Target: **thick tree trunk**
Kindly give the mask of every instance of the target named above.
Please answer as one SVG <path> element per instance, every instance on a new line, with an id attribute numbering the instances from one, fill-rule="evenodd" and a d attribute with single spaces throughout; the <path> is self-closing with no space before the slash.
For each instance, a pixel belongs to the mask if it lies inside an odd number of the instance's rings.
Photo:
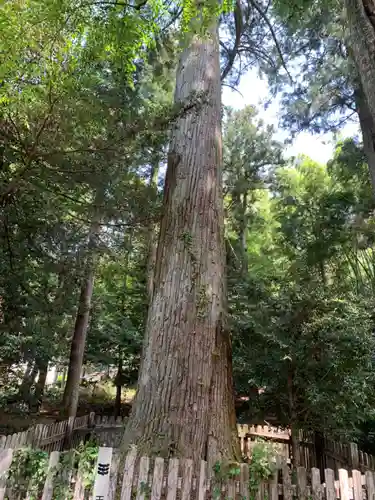
<path id="1" fill-rule="evenodd" d="M 202 38 L 195 37 L 181 55 L 177 76 L 175 98 L 177 104 L 190 99 L 195 92 L 204 92 L 205 100 L 196 110 L 178 120 L 172 134 L 165 186 L 163 214 L 158 244 L 153 292 L 148 314 L 146 337 L 136 396 L 123 440 L 123 447 L 136 442 L 142 453 L 198 459 L 216 460 L 221 457 L 232 457 L 238 448 L 235 424 L 230 340 L 225 324 L 225 300 L 224 255 L 221 155 L 221 93 L 218 38 L 215 29 L 213 35 Z"/>
<path id="2" fill-rule="evenodd" d="M 86 264 L 86 275 L 83 280 L 81 287 L 78 308 L 71 345 L 67 379 L 63 399 L 63 408 L 69 417 L 76 416 L 79 397 L 79 392 L 87 332 L 89 322 L 91 305 L 94 283 L 94 255 L 97 236 L 100 225 L 96 220 L 92 225 L 90 229 L 88 254 Z"/>
<path id="3" fill-rule="evenodd" d="M 364 151 L 367 159 L 373 194 L 375 198 L 375 123 L 372 118 L 362 87 L 362 85 L 356 92 L 356 98 L 357 110 L 362 134 Z"/>
<path id="4" fill-rule="evenodd" d="M 373 123 L 375 123 L 375 0 L 345 0 L 346 13 L 350 34 L 349 43 L 354 60 L 366 98 L 369 112 L 372 118 Z"/>

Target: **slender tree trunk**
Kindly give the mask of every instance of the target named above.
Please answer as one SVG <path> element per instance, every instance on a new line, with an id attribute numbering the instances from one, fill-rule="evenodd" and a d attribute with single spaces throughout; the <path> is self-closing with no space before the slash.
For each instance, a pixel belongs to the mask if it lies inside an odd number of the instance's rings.
<path id="1" fill-rule="evenodd" d="M 295 468 L 300 466 L 300 454 L 299 433 L 299 429 L 294 426 L 296 425 L 292 424 L 291 427 L 291 431 L 292 463 L 294 468 Z"/>
<path id="2" fill-rule="evenodd" d="M 300 466 L 300 456 L 299 433 L 299 429 L 297 423 L 297 416 L 295 406 L 295 400 L 293 378 L 293 372 L 291 369 L 288 375 L 288 397 L 289 407 L 290 421 L 292 453 L 292 463 L 294 468 Z"/>
<path id="3" fill-rule="evenodd" d="M 25 372 L 23 379 L 19 388 L 17 399 L 18 400 L 24 401 L 29 403 L 31 399 L 31 392 L 38 370 L 37 364 L 34 361 L 29 363 Z"/>
<path id="4" fill-rule="evenodd" d="M 123 440 L 123 447 L 136 442 L 142 453 L 180 456 L 186 458 L 215 460 L 221 457 L 232 457 L 238 448 L 235 424 L 230 338 L 226 330 L 225 305 L 224 252 L 221 155 L 221 93 L 218 37 L 215 28 L 210 36 L 194 38 L 181 55 L 177 75 L 175 101 L 180 103 L 190 99 L 194 92 L 204 92 L 204 102 L 193 112 L 177 120 L 172 134 L 164 194 L 163 213 L 158 244 L 153 292 L 148 314 L 144 347 L 137 392 Z"/>
<path id="5" fill-rule="evenodd" d="M 117 418 L 121 413 L 121 401 L 123 378 L 123 355 L 121 345 L 119 345 L 118 350 L 118 369 L 115 382 L 116 386 L 116 392 L 114 413 Z M 126 313 L 125 300 L 128 290 L 129 261 L 132 244 L 133 237 L 133 233 L 131 230 L 129 233 L 128 248 L 130 249 L 126 252 L 124 264 L 123 284 L 123 291 L 120 310 L 124 316 Z"/>
<path id="6" fill-rule="evenodd" d="M 375 0 L 345 0 L 346 14 L 350 33 L 349 44 L 360 79 L 368 107 L 369 114 L 371 115 L 373 123 L 375 123 Z"/>
<path id="7" fill-rule="evenodd" d="M 64 392 L 63 403 L 64 408 L 68 411 L 68 416 L 75 416 L 77 411 L 79 395 L 79 390 L 86 339 L 86 335 L 89 321 L 90 309 L 94 283 L 94 273 L 93 269 L 89 269 L 81 287 L 78 310 L 72 340 L 67 379 Z"/>
<path id="8" fill-rule="evenodd" d="M 123 364 L 123 362 L 121 354 L 119 354 L 118 367 L 118 369 L 116 377 L 116 396 L 115 401 L 114 416 L 117 418 L 121 413 L 121 406 L 122 386 Z"/>
<path id="9" fill-rule="evenodd" d="M 66 411 L 69 417 L 76 416 L 79 398 L 79 391 L 83 362 L 86 341 L 86 337 L 89 321 L 94 282 L 95 261 L 94 256 L 97 237 L 99 231 L 100 225 L 97 221 L 94 221 L 90 229 L 88 255 L 87 255 L 85 276 L 82 282 L 77 313 L 75 323 L 71 347 L 67 379 L 63 399 L 63 406 L 65 413 Z"/>
<path id="10" fill-rule="evenodd" d="M 149 225 L 147 232 L 147 250 L 148 248 L 147 257 L 147 281 L 148 299 L 150 303 L 152 297 L 154 284 L 154 273 L 156 261 L 157 245 L 157 235 L 156 224 L 152 221 Z M 159 158 L 156 158 L 153 163 L 150 175 L 150 179 L 149 184 L 151 188 L 157 189 L 157 181 L 159 170 Z"/>
<path id="11" fill-rule="evenodd" d="M 327 285 L 327 278 L 326 273 L 325 262 L 322 258 L 319 262 L 318 266 L 324 291 L 325 290 Z"/>
<path id="12" fill-rule="evenodd" d="M 38 380 L 35 387 L 34 398 L 34 411 L 39 411 L 42 402 L 46 381 L 48 370 L 48 361 L 43 360 L 37 361 L 37 365 L 39 372 Z"/>
<path id="13" fill-rule="evenodd" d="M 248 273 L 248 265 L 247 242 L 247 213 L 248 195 L 246 192 L 242 195 L 241 208 L 239 235 L 239 239 L 241 246 L 241 267 L 243 273 Z"/>
<path id="14" fill-rule="evenodd" d="M 20 390 L 22 386 L 28 384 L 33 371 L 35 368 L 35 362 L 34 360 L 28 362 L 26 367 L 20 386 Z M 31 384 L 32 386 L 32 382 L 31 380 Z"/>
<path id="15" fill-rule="evenodd" d="M 316 460 L 316 467 L 320 469 L 321 475 L 321 477 L 324 477 L 324 472 L 326 464 L 325 462 L 324 443 L 324 436 L 321 432 L 315 431 L 314 434 L 314 444 Z"/>
<path id="16" fill-rule="evenodd" d="M 375 198 L 375 125 L 373 120 L 361 85 L 360 86 L 356 93 L 356 98 L 357 110 L 362 134 L 364 151 L 367 159 L 373 194 Z"/>

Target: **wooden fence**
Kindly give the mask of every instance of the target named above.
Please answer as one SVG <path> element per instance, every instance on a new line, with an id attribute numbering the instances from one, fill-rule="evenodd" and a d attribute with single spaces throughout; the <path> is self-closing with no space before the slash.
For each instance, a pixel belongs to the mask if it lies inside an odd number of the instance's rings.
<path id="1" fill-rule="evenodd" d="M 89 435 L 94 436 L 100 446 L 115 448 L 120 446 L 123 429 L 127 418 L 118 417 L 118 418 L 96 415 L 92 412 L 88 415 L 46 425 L 37 425 L 23 432 L 6 436 L 0 436 L 0 449 L 10 448 L 15 449 L 25 446 L 36 447 L 49 452 L 62 450 L 64 446 L 75 447 Z M 375 470 L 375 457 L 360 451 L 355 443 L 346 444 L 324 439 L 323 448 L 323 456 L 321 462 L 325 468 L 333 469 L 337 475 L 338 469 L 358 469 L 363 473 L 368 470 Z M 291 457 L 290 434 L 289 430 L 270 426 L 259 426 L 237 424 L 237 429 L 243 456 L 250 457 L 252 448 L 256 439 L 261 438 L 271 441 L 281 457 L 290 463 Z M 312 438 L 312 433 L 300 433 L 300 465 L 308 469 L 319 466 L 318 458 Z"/>
<path id="2" fill-rule="evenodd" d="M 280 456 L 290 463 L 290 434 L 288 430 L 270 426 L 258 426 L 237 424 L 237 429 L 243 456 L 250 457 L 253 446 L 258 438 L 260 438 L 272 441 Z M 100 445 L 115 448 L 120 447 L 123 430 L 126 419 L 102 416 L 92 416 L 91 418 L 94 423 L 92 430 L 92 434 L 96 437 Z"/>
<path id="3" fill-rule="evenodd" d="M 62 451 L 64 444 L 69 441 L 69 447 L 74 447 L 82 438 L 82 430 L 86 433 L 90 426 L 90 415 L 74 418 L 51 424 L 38 424 L 25 431 L 4 436 L 0 436 L 0 450 L 7 449 L 17 449 L 28 446 L 50 452 L 55 451 Z"/>
<path id="4" fill-rule="evenodd" d="M 77 468 L 72 468 L 69 475 L 70 480 L 66 487 L 66 498 L 102 500 L 183 500 L 209 500 L 213 499 L 238 500 L 254 499 L 259 500 L 375 500 L 374 472 L 368 471 L 364 474 L 357 470 L 348 471 L 340 468 L 337 480 L 333 470 L 325 469 L 323 479 L 318 468 L 308 470 L 299 466 L 295 474 L 291 474 L 289 467 L 284 461 L 268 481 L 255 485 L 249 474 L 249 464 L 239 464 L 236 475 L 230 478 L 218 478 L 205 460 L 195 464 L 190 460 L 138 457 L 136 448 L 131 449 L 124 461 L 120 460 L 119 451 L 108 447 L 100 447 L 96 463 L 94 484 L 86 489 L 83 484 L 83 480 L 79 477 Z M 50 454 L 44 485 L 38 496 L 43 500 L 53 500 L 55 484 L 54 477 L 60 457 L 60 452 L 56 451 Z M 7 472 L 12 462 L 13 450 L 8 449 L 0 451 L 0 500 L 8 498 Z M 18 494 L 18 498 L 30 498 L 28 492 L 22 497 L 14 489 L 10 492 Z"/>
<path id="5" fill-rule="evenodd" d="M 7 448 L 17 449 L 26 446 L 30 446 L 50 452 L 55 451 L 61 451 L 66 437 L 70 435 L 70 445 L 73 447 L 89 434 L 95 436 L 101 445 L 115 448 L 119 447 L 124 426 L 126 422 L 126 418 L 109 416 L 110 417 L 97 415 L 93 412 L 88 415 L 50 424 L 39 424 L 32 427 L 25 431 L 4 436 L 0 436 L 0 450 Z M 247 455 L 250 453 L 253 441 L 257 438 L 264 438 L 269 439 L 280 444 L 281 455 L 289 459 L 289 431 L 274 427 L 266 426 L 251 426 L 238 424 L 237 427 L 243 453 Z"/>
<path id="6" fill-rule="evenodd" d="M 329 468 L 334 470 L 345 469 L 358 469 L 364 472 L 367 470 L 375 470 L 375 457 L 360 450 L 356 443 L 344 443 L 332 440 L 326 437 L 322 438 L 321 448 L 322 452 L 320 458 L 318 452 L 315 448 L 312 432 L 302 432 L 301 430 L 299 441 L 300 465 L 308 469 L 321 465 L 325 468 Z"/>

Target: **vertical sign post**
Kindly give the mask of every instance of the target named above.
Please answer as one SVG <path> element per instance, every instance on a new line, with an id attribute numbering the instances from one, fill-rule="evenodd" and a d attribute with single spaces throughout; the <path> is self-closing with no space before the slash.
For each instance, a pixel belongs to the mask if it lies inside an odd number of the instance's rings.
<path id="1" fill-rule="evenodd" d="M 96 474 L 95 479 L 93 496 L 93 500 L 107 500 L 110 484 L 110 473 L 112 457 L 112 448 L 106 447 L 100 447 L 99 449 L 98 458 L 96 466 Z"/>

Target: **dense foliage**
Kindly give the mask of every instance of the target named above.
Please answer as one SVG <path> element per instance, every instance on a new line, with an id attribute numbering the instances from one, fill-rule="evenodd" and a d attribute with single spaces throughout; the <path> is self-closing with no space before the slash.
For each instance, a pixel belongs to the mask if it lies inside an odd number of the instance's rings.
<path id="1" fill-rule="evenodd" d="M 111 379 L 121 401 L 121 387 L 132 387 L 137 380 L 156 255 L 157 233 L 163 201 L 163 186 L 169 131 L 178 116 L 197 112 L 204 96 L 197 95 L 178 106 L 171 103 L 179 52 L 197 32 L 206 31 L 213 16 L 220 16 L 222 76 L 229 85 L 237 84 L 243 71 L 254 65 L 268 77 L 272 93 L 281 97 L 282 125 L 292 136 L 302 130 L 313 132 L 340 131 L 345 121 L 356 116 L 363 93 L 339 6 L 332 2 L 272 2 L 224 2 L 219 10 L 216 2 L 207 1 L 200 17 L 195 2 L 102 2 L 17 0 L 6 2 L 0 8 L 0 258 L 0 365 L 1 405 L 10 412 L 12 403 L 27 403 L 26 411 L 39 409 L 48 365 L 67 366 L 82 287 L 90 270 L 95 275 L 84 359 L 85 368 L 118 372 Z M 233 369 L 236 394 L 251 395 L 250 408 L 240 418 L 261 420 L 273 416 L 283 425 L 326 433 L 343 438 L 357 439 L 361 429 L 370 429 L 373 417 L 375 372 L 374 357 L 375 248 L 373 191 L 369 174 L 371 147 L 357 138 L 339 141 L 328 165 L 321 165 L 304 156 L 286 159 L 272 127 L 264 125 L 255 108 L 223 109 L 223 163 L 229 318 L 233 349 Z M 263 391 L 254 399 L 254 387 Z"/>

